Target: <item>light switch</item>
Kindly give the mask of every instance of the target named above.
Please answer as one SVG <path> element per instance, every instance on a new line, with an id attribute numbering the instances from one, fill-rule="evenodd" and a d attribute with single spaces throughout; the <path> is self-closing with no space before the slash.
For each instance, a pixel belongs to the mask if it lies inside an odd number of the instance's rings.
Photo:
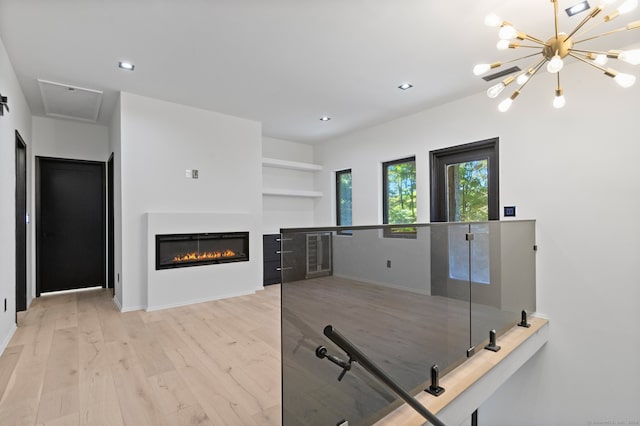
<path id="1" fill-rule="evenodd" d="M 186 169 L 185 173 L 185 177 L 187 178 L 191 178 L 192 177 L 192 173 L 191 169 Z"/>

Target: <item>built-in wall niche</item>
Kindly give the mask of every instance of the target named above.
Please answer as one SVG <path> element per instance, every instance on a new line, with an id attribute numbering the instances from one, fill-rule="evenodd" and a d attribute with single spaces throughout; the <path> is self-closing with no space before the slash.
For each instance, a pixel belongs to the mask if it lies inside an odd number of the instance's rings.
<path id="1" fill-rule="evenodd" d="M 275 169 L 282 169 L 305 173 L 322 171 L 322 166 L 316 164 L 283 160 L 271 158 L 263 158 L 262 163 L 263 167 Z M 268 196 L 292 197 L 313 198 L 322 197 L 322 192 L 312 190 L 289 187 L 265 187 L 262 191 L 263 195 Z M 291 182 L 299 182 L 304 179 L 292 179 Z"/>
<path id="2" fill-rule="evenodd" d="M 249 232 L 230 232 L 228 233 L 197 233 L 156 235 L 156 270 L 177 268 L 245 261 L 249 261 Z"/>

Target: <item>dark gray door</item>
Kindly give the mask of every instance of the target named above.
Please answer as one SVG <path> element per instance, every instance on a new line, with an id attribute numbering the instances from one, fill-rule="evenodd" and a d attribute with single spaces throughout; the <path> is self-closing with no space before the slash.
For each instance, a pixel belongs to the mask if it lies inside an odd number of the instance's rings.
<path id="1" fill-rule="evenodd" d="M 80 161 L 37 157 L 37 242 L 37 276 L 36 281 L 37 295 L 46 292 L 98 286 L 105 287 L 105 227 L 105 164 L 101 162 Z"/>

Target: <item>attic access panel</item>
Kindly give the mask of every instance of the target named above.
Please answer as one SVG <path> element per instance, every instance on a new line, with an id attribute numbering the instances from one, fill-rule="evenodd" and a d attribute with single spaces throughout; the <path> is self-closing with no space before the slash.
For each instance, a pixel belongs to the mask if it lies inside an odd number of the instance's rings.
<path id="1" fill-rule="evenodd" d="M 84 88 L 38 79 L 39 86 L 43 102 L 46 115 L 56 117 L 75 119 L 83 121 L 96 122 L 99 115 L 102 100 L 103 92 L 101 91 Z"/>

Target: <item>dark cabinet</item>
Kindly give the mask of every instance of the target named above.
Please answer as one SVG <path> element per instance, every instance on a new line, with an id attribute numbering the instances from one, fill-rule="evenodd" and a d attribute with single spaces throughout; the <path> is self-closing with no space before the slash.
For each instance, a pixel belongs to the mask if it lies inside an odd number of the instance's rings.
<path id="1" fill-rule="evenodd" d="M 281 249 L 280 234 L 268 234 L 263 236 L 263 285 L 267 285 L 279 283 L 281 282 L 281 256 L 280 251 Z"/>

